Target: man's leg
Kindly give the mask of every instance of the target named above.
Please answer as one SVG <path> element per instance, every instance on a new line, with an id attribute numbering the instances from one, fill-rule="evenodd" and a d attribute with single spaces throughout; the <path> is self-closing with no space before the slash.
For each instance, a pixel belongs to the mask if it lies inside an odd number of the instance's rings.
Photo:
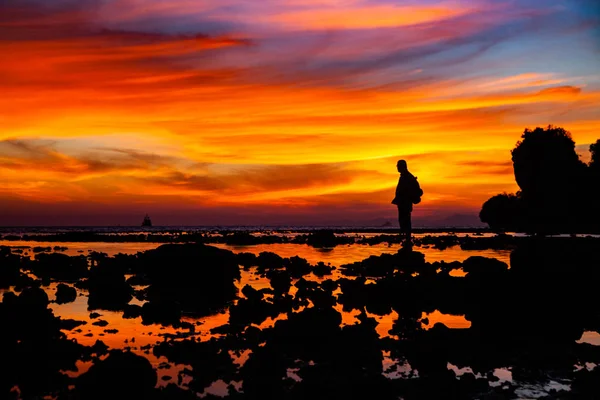
<path id="1" fill-rule="evenodd" d="M 411 224 L 411 212 L 408 210 L 404 210 L 399 208 L 399 222 L 402 236 L 405 241 L 410 242 L 411 238 L 412 225 Z"/>
<path id="2" fill-rule="evenodd" d="M 412 237 L 411 236 L 412 232 L 412 228 L 411 211 L 407 212 L 406 213 L 405 219 L 406 217 L 405 226 L 406 226 L 405 230 L 406 236 L 406 240 L 407 242 L 411 242 Z"/>
<path id="3" fill-rule="evenodd" d="M 405 234 L 405 227 L 404 214 L 402 209 L 399 205 L 398 208 L 398 219 L 400 231 L 400 234 L 401 240 Z"/>

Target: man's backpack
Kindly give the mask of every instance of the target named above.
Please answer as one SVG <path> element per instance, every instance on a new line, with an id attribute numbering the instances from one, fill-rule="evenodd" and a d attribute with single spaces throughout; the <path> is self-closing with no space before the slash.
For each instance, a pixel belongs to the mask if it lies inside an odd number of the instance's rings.
<path id="1" fill-rule="evenodd" d="M 421 198 L 423 194 L 423 190 L 422 190 L 416 177 L 415 177 L 414 181 L 414 185 L 412 197 L 412 203 L 414 204 L 418 204 L 421 202 Z"/>

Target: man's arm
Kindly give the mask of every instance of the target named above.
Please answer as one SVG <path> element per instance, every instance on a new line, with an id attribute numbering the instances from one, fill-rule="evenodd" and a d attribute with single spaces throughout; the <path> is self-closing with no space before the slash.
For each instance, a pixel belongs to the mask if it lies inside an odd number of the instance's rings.
<path id="1" fill-rule="evenodd" d="M 400 192 L 400 178 L 399 180 L 396 188 L 395 195 L 395 196 L 391 203 L 396 205 L 398 204 L 401 193 Z"/>

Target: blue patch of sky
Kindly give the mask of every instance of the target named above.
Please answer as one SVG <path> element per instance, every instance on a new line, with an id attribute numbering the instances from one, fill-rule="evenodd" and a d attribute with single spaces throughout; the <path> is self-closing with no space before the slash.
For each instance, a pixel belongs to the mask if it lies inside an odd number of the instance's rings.
<path id="1" fill-rule="evenodd" d="M 488 32 L 491 40 L 497 39 L 497 43 L 479 55 L 472 66 L 470 73 L 468 68 L 457 68 L 453 72 L 457 73 L 462 69 L 467 75 L 492 74 L 502 76 L 508 76 L 526 72 L 551 73 L 573 77 L 588 77 L 590 81 L 596 81 L 598 76 L 598 65 L 600 65 L 600 53 L 594 51 L 590 46 L 590 31 L 585 29 L 578 29 L 576 21 L 568 19 L 563 15 L 554 14 L 534 21 L 517 21 L 509 23 L 494 31 Z M 487 66 L 484 71 L 477 71 L 477 64 Z"/>

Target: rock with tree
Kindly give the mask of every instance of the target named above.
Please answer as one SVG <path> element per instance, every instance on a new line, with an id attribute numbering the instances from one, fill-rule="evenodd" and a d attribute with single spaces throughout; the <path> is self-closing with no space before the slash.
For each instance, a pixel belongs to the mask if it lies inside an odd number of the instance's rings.
<path id="1" fill-rule="evenodd" d="M 600 230 L 600 220 L 597 216 L 598 192 L 597 187 L 600 182 L 600 140 L 590 146 L 591 160 L 589 165 L 582 161 L 576 151 L 575 143 L 569 132 L 560 127 L 549 126 L 545 128 L 538 127 L 533 130 L 527 128 L 511 153 L 512 157 L 515 179 L 520 189 L 516 194 L 499 194 L 484 202 L 480 215 L 481 221 L 488 224 L 492 229 L 503 230 L 522 231 L 541 234 L 583 232 L 595 232 Z"/>

